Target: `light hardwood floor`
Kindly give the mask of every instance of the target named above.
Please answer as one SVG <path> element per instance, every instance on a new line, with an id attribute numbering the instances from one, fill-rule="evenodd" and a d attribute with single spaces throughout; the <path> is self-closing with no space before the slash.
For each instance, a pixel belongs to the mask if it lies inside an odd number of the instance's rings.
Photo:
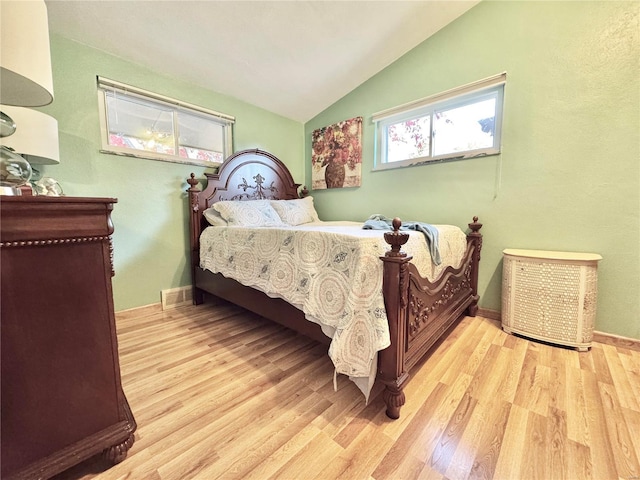
<path id="1" fill-rule="evenodd" d="M 585 353 L 533 342 L 503 333 L 495 320 L 466 317 L 418 368 L 406 388 L 407 401 L 397 422 L 386 418 L 379 388 L 375 388 L 369 405 L 348 378 L 338 377 L 338 391 L 334 391 L 332 365 L 323 346 L 231 305 L 203 305 L 141 315 L 118 315 L 118 335 L 124 389 L 138 424 L 135 443 L 125 461 L 102 473 L 100 459 L 91 460 L 60 475 L 57 479 L 176 479 L 452 479 L 640 479 L 640 352 L 598 343 Z"/>

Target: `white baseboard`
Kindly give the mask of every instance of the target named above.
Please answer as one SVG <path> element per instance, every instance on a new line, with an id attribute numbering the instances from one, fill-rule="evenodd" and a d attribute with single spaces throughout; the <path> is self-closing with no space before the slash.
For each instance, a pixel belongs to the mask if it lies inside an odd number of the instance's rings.
<path id="1" fill-rule="evenodd" d="M 192 303 L 192 286 L 185 286 L 161 291 L 161 300 L 162 310 L 188 305 Z"/>

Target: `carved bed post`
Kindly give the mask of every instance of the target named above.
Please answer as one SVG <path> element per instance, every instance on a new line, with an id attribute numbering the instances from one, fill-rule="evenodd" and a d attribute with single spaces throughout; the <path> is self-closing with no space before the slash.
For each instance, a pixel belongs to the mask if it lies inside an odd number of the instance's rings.
<path id="1" fill-rule="evenodd" d="M 479 298 L 478 291 L 478 278 L 480 257 L 482 245 L 482 235 L 479 231 L 483 224 L 478 222 L 478 216 L 473 216 L 473 222 L 468 225 L 471 230 L 471 232 L 467 234 L 467 243 L 474 246 L 472 262 L 471 263 L 471 273 L 470 284 L 472 289 L 474 301 L 468 308 L 468 312 L 469 316 L 476 316 L 478 309 L 478 302 Z"/>
<path id="2" fill-rule="evenodd" d="M 191 173 L 190 177 L 187 181 L 191 187 L 187 191 L 189 195 L 190 215 L 190 237 L 191 259 L 192 296 L 194 306 L 202 304 L 204 300 L 202 291 L 196 287 L 195 269 L 199 266 L 199 237 L 201 233 L 201 216 L 199 200 L 198 194 L 202 191 L 198 187 L 199 181 L 195 178 L 195 174 Z"/>
<path id="3" fill-rule="evenodd" d="M 380 257 L 384 264 L 383 285 L 385 304 L 390 331 L 391 345 L 379 353 L 378 377 L 385 386 L 383 396 L 387 406 L 386 413 L 389 418 L 396 419 L 400 417 L 400 408 L 405 402 L 404 387 L 409 378 L 405 368 L 407 300 L 408 296 L 408 277 L 407 266 L 412 257 L 401 251 L 401 247 L 408 241 L 409 235 L 398 231 L 402 223 L 399 218 L 394 218 L 393 223 L 394 231 L 384 233 L 385 241 L 391 246 L 391 250 L 387 251 L 384 257 Z"/>

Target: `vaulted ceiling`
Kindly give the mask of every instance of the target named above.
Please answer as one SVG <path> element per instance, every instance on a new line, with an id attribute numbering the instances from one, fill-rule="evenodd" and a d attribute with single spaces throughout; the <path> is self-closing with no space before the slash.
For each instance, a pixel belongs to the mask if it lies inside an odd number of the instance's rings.
<path id="1" fill-rule="evenodd" d="M 237 1 L 88 1 L 46 0 L 51 32 L 147 67 L 152 70 L 241 100 L 297 121 L 306 122 L 477 4 L 480 0 L 416 1 Z"/>

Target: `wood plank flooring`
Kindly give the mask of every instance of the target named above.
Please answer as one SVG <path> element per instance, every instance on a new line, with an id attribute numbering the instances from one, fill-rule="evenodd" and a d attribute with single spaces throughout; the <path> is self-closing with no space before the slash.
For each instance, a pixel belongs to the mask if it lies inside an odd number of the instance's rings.
<path id="1" fill-rule="evenodd" d="M 416 370 L 406 388 L 407 401 L 397 422 L 387 419 L 379 387 L 374 388 L 369 405 L 348 378 L 338 377 L 338 391 L 334 391 L 332 366 L 325 347 L 234 306 L 224 304 L 182 307 L 163 312 L 117 316 L 123 386 L 138 424 L 136 440 L 126 460 L 106 471 L 98 456 L 58 476 L 57 480 L 94 479 L 204 480 L 225 479 L 568 479 L 573 480 L 640 479 L 640 352 L 597 343 L 585 354 L 504 334 L 496 321 L 467 316 Z"/>

